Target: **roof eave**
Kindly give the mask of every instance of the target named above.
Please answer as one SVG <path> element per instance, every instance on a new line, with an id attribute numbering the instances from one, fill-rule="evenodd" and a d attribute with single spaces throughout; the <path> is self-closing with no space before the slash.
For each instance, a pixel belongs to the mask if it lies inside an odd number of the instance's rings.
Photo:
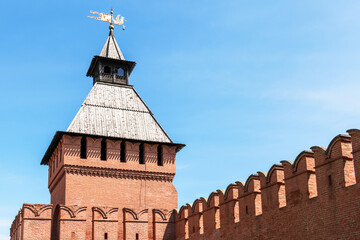
<path id="1" fill-rule="evenodd" d="M 52 140 L 43 157 L 41 163 L 41 165 L 47 165 L 48 162 L 53 152 L 58 144 L 60 140 L 63 135 L 63 132 L 61 131 L 57 131 L 54 136 Z"/>
<path id="2" fill-rule="evenodd" d="M 157 144 L 161 144 L 171 146 L 175 146 L 177 147 L 176 152 L 178 152 L 187 145 L 183 144 L 170 142 L 146 141 L 148 140 L 131 139 L 114 137 L 112 137 L 97 135 L 88 134 L 71 132 L 59 131 L 57 131 L 54 136 L 42 159 L 41 164 L 42 165 L 47 165 L 50 158 L 53 152 L 61 139 L 63 135 L 76 136 L 81 136 L 97 138 L 104 138 L 114 140 L 120 140 L 132 142 L 139 142 Z"/>
<path id="3" fill-rule="evenodd" d="M 93 73 L 95 67 L 97 63 L 97 60 L 95 56 L 94 56 L 92 60 L 86 75 L 87 77 L 91 77 Z"/>
<path id="4" fill-rule="evenodd" d="M 99 56 L 95 55 L 92 60 L 89 68 L 87 72 L 86 76 L 91 77 L 93 74 L 95 68 L 99 59 L 103 59 L 112 61 L 116 62 L 120 62 L 128 65 L 129 67 L 130 65 L 129 72 L 130 70 L 129 75 L 131 74 L 136 64 L 137 63 L 132 61 L 122 60 L 118 59 L 110 58 Z"/>

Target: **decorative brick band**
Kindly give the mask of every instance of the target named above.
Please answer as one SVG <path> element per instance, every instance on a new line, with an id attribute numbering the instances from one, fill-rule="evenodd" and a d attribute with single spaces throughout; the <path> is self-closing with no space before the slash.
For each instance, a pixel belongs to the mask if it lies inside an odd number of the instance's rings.
<path id="1" fill-rule="evenodd" d="M 175 174 L 156 172 L 151 172 L 139 171 L 120 169 L 103 168 L 95 167 L 89 167 L 73 165 L 64 165 L 64 169 L 67 174 L 74 174 L 88 176 L 100 177 L 119 178 L 123 178 L 141 180 L 148 180 L 159 181 L 172 182 Z"/>

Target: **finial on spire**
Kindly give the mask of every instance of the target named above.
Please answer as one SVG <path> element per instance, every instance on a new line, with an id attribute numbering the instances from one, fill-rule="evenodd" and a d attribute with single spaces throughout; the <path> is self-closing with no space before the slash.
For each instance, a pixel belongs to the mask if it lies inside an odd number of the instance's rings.
<path id="1" fill-rule="evenodd" d="M 111 21 L 109 28 L 110 31 L 112 32 L 114 29 L 113 23 Z M 111 12 L 110 10 L 111 18 L 112 20 L 113 18 L 113 9 L 111 6 Z"/>
<path id="2" fill-rule="evenodd" d="M 113 24 L 116 24 L 122 26 L 122 29 L 125 30 L 125 27 L 124 22 L 126 21 L 124 17 L 124 16 L 117 15 L 115 20 L 114 16 L 113 18 L 113 8 L 111 8 L 110 14 L 102 13 L 98 13 L 100 12 L 90 10 L 90 13 L 99 15 L 97 16 L 87 16 L 90 18 L 94 18 L 94 19 L 110 23 L 109 29 L 111 30 L 109 31 L 113 31 L 114 27 Z"/>

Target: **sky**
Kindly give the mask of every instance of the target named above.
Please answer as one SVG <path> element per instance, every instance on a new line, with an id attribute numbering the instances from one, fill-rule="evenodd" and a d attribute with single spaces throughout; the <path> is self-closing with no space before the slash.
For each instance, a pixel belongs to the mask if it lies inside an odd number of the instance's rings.
<path id="1" fill-rule="evenodd" d="M 213 0 L 181 1 L 169 0 L 147 1 L 140 0 L 34 1 L 1 1 L 0 27 L 1 31 L 0 44 L 0 133 L 0 240 L 8 239 L 10 225 L 23 203 L 50 203 L 50 197 L 47 187 L 47 167 L 39 164 L 56 130 L 66 130 L 92 86 L 92 79 L 85 76 L 92 57 L 99 54 L 108 34 L 108 24 L 87 18 L 90 10 L 108 12 L 113 6 L 115 15 L 121 14 L 127 19 L 125 32 L 116 27 L 115 36 L 126 59 L 137 62 L 130 81 L 173 141 L 187 145 L 177 156 L 177 173 L 174 181 L 179 197 L 179 207 L 200 197 L 206 197 L 212 192 L 226 187 L 236 181 L 246 181 L 249 175 L 261 171 L 265 171 L 282 160 L 294 160 L 300 152 L 314 146 L 327 146 L 334 137 L 352 128 L 360 128 L 360 96 L 358 92 L 360 85 L 360 35 L 360 1 L 311 0 L 275 1 Z"/>

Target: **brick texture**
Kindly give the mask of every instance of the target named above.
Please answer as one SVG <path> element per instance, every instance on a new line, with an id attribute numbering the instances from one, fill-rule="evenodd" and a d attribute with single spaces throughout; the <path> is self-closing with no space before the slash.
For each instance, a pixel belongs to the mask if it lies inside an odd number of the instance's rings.
<path id="1" fill-rule="evenodd" d="M 360 145 L 360 130 L 348 130 L 351 137 L 346 135 L 339 135 L 332 140 L 327 149 L 319 147 L 311 147 L 312 151 L 305 151 L 299 154 L 294 163 L 283 160 L 281 165 L 273 165 L 267 174 L 260 172 L 249 177 L 246 183 L 231 184 L 225 191 L 218 191 L 211 194 L 208 199 L 201 198 L 194 201 L 193 205 L 186 205 L 181 207 L 176 217 L 176 239 L 204 239 L 208 240 L 215 239 L 333 239 L 360 239 L 360 186 L 355 180 L 359 179 Z M 220 211 L 220 221 L 217 217 L 217 211 Z"/>
<path id="2" fill-rule="evenodd" d="M 101 159 L 101 146 L 102 138 L 86 137 L 86 158 L 81 158 L 81 142 L 82 136 L 72 136 L 64 134 L 52 154 L 48 163 L 49 169 L 48 184 L 51 196 L 51 205 L 33 205 L 25 204 L 14 221 L 11 230 L 11 239 L 101 239 L 175 239 L 175 213 L 173 209 L 177 208 L 177 192 L 172 182 L 174 176 L 176 172 L 175 158 L 177 149 L 176 145 L 148 143 L 139 141 L 126 141 L 122 144 L 122 140 L 106 139 L 106 159 Z"/>
<path id="3" fill-rule="evenodd" d="M 158 144 L 135 142 L 107 140 L 107 161 L 100 160 L 102 139 L 87 138 L 87 159 L 80 159 L 81 137 L 63 135 L 49 162 L 49 187 L 51 195 L 51 204 L 24 204 L 13 222 L 10 233 L 12 240 L 33 239 L 49 240 L 66 239 L 110 239 L 114 240 L 137 239 L 147 240 L 164 239 L 170 240 L 201 239 L 327 239 L 360 239 L 360 130 L 353 129 L 348 131 L 349 135 L 339 135 L 332 140 L 327 149 L 320 147 L 313 147 L 308 151 L 301 152 L 294 162 L 284 161 L 271 167 L 267 173 L 259 172 L 250 176 L 245 182 L 238 182 L 229 185 L 225 191 L 219 190 L 210 194 L 208 198 L 197 198 L 192 205 L 188 204 L 183 206 L 177 212 L 177 192 L 171 181 L 175 174 L 175 163 L 176 147 L 169 145 L 164 145 L 161 152 L 162 166 L 158 166 Z M 125 162 L 121 153 L 121 146 L 125 146 Z M 142 156 L 145 164 L 139 163 Z"/>

